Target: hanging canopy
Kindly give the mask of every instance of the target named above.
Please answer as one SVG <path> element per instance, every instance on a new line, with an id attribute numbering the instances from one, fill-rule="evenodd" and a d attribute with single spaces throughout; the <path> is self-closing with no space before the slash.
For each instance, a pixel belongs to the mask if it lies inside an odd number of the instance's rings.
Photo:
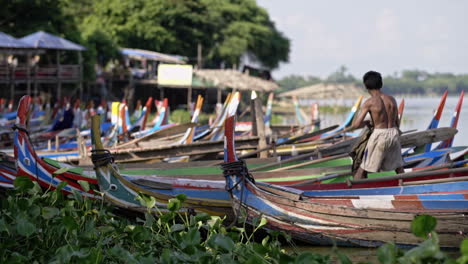
<path id="1" fill-rule="evenodd" d="M 34 48 L 50 49 L 61 50 L 69 50 L 82 51 L 87 49 L 79 44 L 74 43 L 70 41 L 54 35 L 42 31 L 38 31 L 38 32 L 31 34 L 20 39 L 19 40 L 23 42 L 28 44 Z"/>
<path id="2" fill-rule="evenodd" d="M 235 70 L 225 69 L 201 69 L 197 70 L 194 70 L 194 74 L 201 79 L 207 82 L 213 83 L 213 85 L 220 87 L 226 87 L 239 90 L 241 91 L 246 90 L 251 90 L 263 92 L 271 92 L 278 88 L 278 86 L 275 82 L 266 80 L 240 72 Z"/>
<path id="3" fill-rule="evenodd" d="M 365 89 L 356 85 L 352 83 L 320 83 L 313 85 L 299 88 L 279 94 L 279 97 L 290 97 L 295 96 L 299 98 L 315 99 L 338 98 L 355 98 L 362 95 L 365 95 Z"/>
<path id="4" fill-rule="evenodd" d="M 0 49 L 25 49 L 32 48 L 30 45 L 7 34 L 0 32 Z"/>
<path id="5" fill-rule="evenodd" d="M 167 63 L 185 64 L 185 61 L 180 58 L 180 56 L 175 56 L 147 50 L 135 49 L 125 48 L 121 48 L 120 51 L 123 55 L 133 59 L 137 59 L 139 60 L 143 59 L 157 61 Z"/>

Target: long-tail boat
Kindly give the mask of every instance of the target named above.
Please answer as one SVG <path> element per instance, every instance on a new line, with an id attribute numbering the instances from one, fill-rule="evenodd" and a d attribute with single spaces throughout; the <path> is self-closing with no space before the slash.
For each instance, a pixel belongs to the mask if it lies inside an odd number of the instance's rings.
<path id="1" fill-rule="evenodd" d="M 26 176 L 38 182 L 42 187 L 55 189 L 62 181 L 68 182 L 62 191 L 70 193 L 76 191 L 87 197 L 94 198 L 99 198 L 100 196 L 93 192 L 97 189 L 97 180 L 94 178 L 85 176 L 72 170 L 64 169 L 62 171 L 48 163 L 43 159 L 38 157 L 33 147 L 30 142 L 29 135 L 27 129 L 27 124 L 29 116 L 31 103 L 31 96 L 23 96 L 20 101 L 18 108 L 18 114 L 16 123 L 14 127 L 15 132 L 14 141 L 15 141 L 14 148 L 15 158 L 17 162 L 17 167 L 16 176 Z M 80 181 L 86 182 L 89 187 L 89 190 L 80 183 Z"/>
<path id="2" fill-rule="evenodd" d="M 226 163 L 222 165 L 226 182 L 226 189 L 230 192 L 234 211 L 238 217 L 242 209 L 246 212 L 248 221 L 254 218 L 264 217 L 267 221 L 266 228 L 284 231 L 294 238 L 315 244 L 334 244 L 352 246 L 376 247 L 389 242 L 402 246 L 413 246 L 421 242 L 421 239 L 414 236 L 411 231 L 411 223 L 415 216 L 422 214 L 429 214 L 435 217 L 438 222 L 437 230 L 441 247 L 459 247 L 461 241 L 467 237 L 468 227 L 468 202 L 467 198 L 468 190 L 468 182 L 462 181 L 455 184 L 440 183 L 412 186 L 420 191 L 413 190 L 412 195 L 401 195 L 397 193 L 380 195 L 351 195 L 344 194 L 332 197 L 326 196 L 311 196 L 300 190 L 291 188 L 256 183 L 243 162 L 238 160 L 234 150 L 234 139 L 226 136 L 226 146 L 225 159 Z M 230 117 L 226 126 L 232 126 L 234 117 Z M 463 186 L 458 188 L 454 186 Z"/>

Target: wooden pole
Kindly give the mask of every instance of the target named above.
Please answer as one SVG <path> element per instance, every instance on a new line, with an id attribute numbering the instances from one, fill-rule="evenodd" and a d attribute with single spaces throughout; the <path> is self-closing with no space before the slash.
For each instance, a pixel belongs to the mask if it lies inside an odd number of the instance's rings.
<path id="1" fill-rule="evenodd" d="M 15 66 L 13 65 L 9 65 L 10 72 L 9 72 L 10 90 L 10 99 L 13 100 L 14 100 L 15 96 Z"/>
<path id="2" fill-rule="evenodd" d="M 78 75 L 79 81 L 79 97 L 82 102 L 83 98 L 83 62 L 82 55 L 81 51 L 78 51 L 79 69 L 79 77 Z"/>
<path id="3" fill-rule="evenodd" d="M 197 65 L 198 69 L 202 69 L 202 47 L 201 43 L 198 43 L 197 48 Z"/>
<path id="4" fill-rule="evenodd" d="M 33 80 L 34 89 L 34 93 L 37 97 L 39 95 L 38 88 L 37 76 L 38 70 L 38 62 L 35 61 L 34 67 L 33 69 L 34 73 Z"/>
<path id="5" fill-rule="evenodd" d="M 164 88 L 160 86 L 159 89 L 160 87 L 160 100 L 163 100 L 164 98 Z"/>
<path id="6" fill-rule="evenodd" d="M 57 70 L 57 88 L 57 100 L 61 100 L 62 87 L 61 84 L 61 73 L 60 56 L 60 50 L 57 50 L 56 52 Z"/>
<path id="7" fill-rule="evenodd" d="M 26 64 L 26 73 L 27 91 L 27 95 L 31 95 L 31 86 L 30 77 L 31 69 L 30 71 L 31 55 L 29 51 L 26 54 L 27 59 Z"/>
<path id="8" fill-rule="evenodd" d="M 250 111 L 252 124 L 251 128 L 253 137 L 254 136 L 258 136 L 257 126 L 256 111 L 255 102 L 255 98 L 252 98 L 250 102 Z"/>
<path id="9" fill-rule="evenodd" d="M 188 88 L 187 97 L 187 109 L 190 113 L 191 110 L 192 96 L 192 88 L 191 84 Z"/>
<path id="10" fill-rule="evenodd" d="M 219 86 L 217 89 L 217 104 L 221 104 L 222 94 L 221 89 Z"/>
<path id="11" fill-rule="evenodd" d="M 267 144 L 266 142 L 265 129 L 264 120 L 263 122 L 264 117 L 262 109 L 262 105 L 261 100 L 258 96 L 254 101 L 255 106 L 255 110 L 256 128 L 259 139 L 259 143 L 258 148 L 261 149 L 266 148 Z M 268 157 L 268 153 L 269 152 L 265 151 L 264 152 L 260 152 L 260 158 L 266 158 Z"/>

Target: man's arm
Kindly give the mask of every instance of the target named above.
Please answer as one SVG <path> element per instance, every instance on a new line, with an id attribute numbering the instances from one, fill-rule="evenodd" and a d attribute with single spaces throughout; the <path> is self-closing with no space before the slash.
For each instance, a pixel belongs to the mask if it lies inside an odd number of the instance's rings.
<path id="1" fill-rule="evenodd" d="M 369 100 L 367 100 L 361 107 L 361 109 L 357 117 L 355 118 L 351 127 L 354 129 L 358 129 L 364 127 L 364 126 L 369 124 L 369 121 L 366 121 L 365 123 L 364 119 L 366 115 L 369 111 Z"/>

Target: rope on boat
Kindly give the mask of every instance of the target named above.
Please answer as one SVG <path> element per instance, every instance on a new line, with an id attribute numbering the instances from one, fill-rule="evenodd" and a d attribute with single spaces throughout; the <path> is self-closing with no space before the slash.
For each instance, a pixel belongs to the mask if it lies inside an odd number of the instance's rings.
<path id="1" fill-rule="evenodd" d="M 235 218 L 232 222 L 228 227 L 229 228 L 233 227 L 236 223 L 242 206 L 246 209 L 246 214 L 248 217 L 248 207 L 243 206 L 243 199 L 245 188 L 245 183 L 247 179 L 255 183 L 254 179 L 248 170 L 244 160 L 237 160 L 239 161 L 230 162 L 221 164 L 221 169 L 222 167 L 224 177 L 228 177 L 233 176 L 240 177 L 240 179 L 230 188 L 226 185 L 225 189 L 232 195 L 232 190 L 238 186 L 242 181 L 242 187 L 240 191 L 239 207 L 235 210 L 233 210 Z"/>
<path id="2" fill-rule="evenodd" d="M 95 168 L 104 166 L 114 163 L 114 158 L 109 150 L 105 149 L 95 149 L 91 150 L 91 159 L 95 167 Z"/>

